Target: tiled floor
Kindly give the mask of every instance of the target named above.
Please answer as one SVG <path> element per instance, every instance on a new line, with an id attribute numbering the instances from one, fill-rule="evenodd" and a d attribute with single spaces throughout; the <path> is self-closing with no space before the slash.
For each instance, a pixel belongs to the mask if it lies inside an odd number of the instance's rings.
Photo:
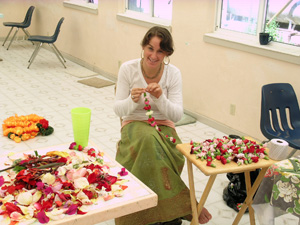
<path id="1" fill-rule="evenodd" d="M 64 69 L 54 54 L 42 48 L 30 69 L 27 69 L 29 59 L 35 47 L 25 41 L 17 41 L 12 45 L 8 51 L 3 47 L 0 48 L 0 58 L 4 59 L 0 63 L 0 121 L 16 114 L 21 115 L 27 115 L 33 113 L 43 116 L 50 122 L 50 126 L 54 127 L 55 131 L 52 135 L 45 137 L 39 136 L 33 139 L 17 144 L 0 134 L 0 146 L 1 154 L 6 154 L 12 151 L 16 152 L 50 146 L 73 141 L 72 125 L 70 112 L 72 108 L 81 106 L 91 108 L 92 112 L 90 135 L 90 139 L 99 146 L 108 154 L 114 157 L 116 152 L 116 143 L 120 138 L 120 122 L 118 117 L 114 113 L 112 109 L 114 94 L 114 86 L 110 86 L 98 89 L 86 86 L 77 82 L 85 76 L 95 75 L 95 73 L 69 61 L 66 62 L 67 69 Z M 210 225 L 231 224 L 236 214 L 234 210 L 226 206 L 222 198 L 223 189 L 227 186 L 229 182 L 225 174 L 218 176 L 205 205 L 214 217 L 208 224 Z M 225 134 L 206 125 L 199 122 L 178 127 L 177 130 L 183 142 L 190 142 L 190 140 L 201 141 L 207 138 L 221 137 Z M 198 199 L 204 188 L 208 178 L 195 169 L 194 174 L 196 178 L 195 182 Z M 298 218 L 289 216 L 284 216 L 276 219 L 276 224 L 298 224 Z M 246 213 L 239 224 L 243 225 L 250 224 L 248 215 Z M 182 177 L 188 185 L 187 171 L 185 167 Z M 115 221 L 110 220 L 97 225 L 113 225 Z M 190 223 L 184 222 L 185 225 Z"/>

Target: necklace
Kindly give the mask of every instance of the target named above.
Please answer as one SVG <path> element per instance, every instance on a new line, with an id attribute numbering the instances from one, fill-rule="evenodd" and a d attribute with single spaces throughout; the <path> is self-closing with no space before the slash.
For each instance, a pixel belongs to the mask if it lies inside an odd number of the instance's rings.
<path id="1" fill-rule="evenodd" d="M 142 72 L 145 77 L 149 79 L 154 79 L 158 77 L 161 71 L 162 64 L 160 64 L 160 67 L 156 74 L 152 77 L 148 76 L 145 72 L 143 66 L 143 58 L 141 61 L 141 66 Z"/>

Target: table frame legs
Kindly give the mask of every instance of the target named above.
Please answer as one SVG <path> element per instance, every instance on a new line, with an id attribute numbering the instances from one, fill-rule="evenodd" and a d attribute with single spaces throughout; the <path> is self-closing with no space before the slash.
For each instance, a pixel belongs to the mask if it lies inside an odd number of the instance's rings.
<path id="1" fill-rule="evenodd" d="M 191 200 L 192 214 L 193 218 L 190 225 L 198 225 L 198 218 L 203 208 L 214 182 L 216 178 L 217 174 L 210 176 L 200 200 L 198 205 L 195 193 L 195 189 L 193 171 L 193 164 L 187 159 L 187 165 L 189 181 L 190 195 Z M 251 184 L 250 171 L 244 171 L 245 179 L 246 184 L 247 196 L 232 225 L 236 225 L 239 223 L 247 208 L 249 208 L 249 216 L 251 225 L 255 225 L 255 217 L 254 210 L 252 207 L 253 197 L 261 182 L 268 168 L 262 168 L 254 183 L 251 188 Z"/>
<path id="2" fill-rule="evenodd" d="M 252 187 L 251 186 L 250 175 L 250 171 L 245 171 L 246 186 L 247 190 L 247 196 L 240 210 L 233 223 L 233 225 L 237 225 L 248 207 L 249 207 L 249 211 L 250 223 L 251 225 L 255 225 L 254 211 L 251 205 L 253 201 L 253 197 L 261 182 L 268 168 L 262 168 L 254 183 Z"/>

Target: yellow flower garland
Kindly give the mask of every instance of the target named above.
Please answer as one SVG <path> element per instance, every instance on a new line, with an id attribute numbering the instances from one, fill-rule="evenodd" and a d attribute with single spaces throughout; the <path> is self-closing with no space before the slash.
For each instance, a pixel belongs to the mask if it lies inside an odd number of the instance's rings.
<path id="1" fill-rule="evenodd" d="M 18 116 L 16 113 L 15 116 L 12 116 L 4 120 L 3 125 L 2 123 L 3 135 L 8 137 L 13 140 L 17 143 L 33 138 L 38 135 L 39 131 L 39 129 L 36 124 L 42 119 L 45 119 L 35 114 L 31 114 L 26 116 Z"/>

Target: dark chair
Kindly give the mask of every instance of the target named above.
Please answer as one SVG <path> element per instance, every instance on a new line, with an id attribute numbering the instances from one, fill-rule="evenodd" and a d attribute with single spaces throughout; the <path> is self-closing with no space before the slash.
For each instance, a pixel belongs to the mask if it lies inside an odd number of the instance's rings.
<path id="1" fill-rule="evenodd" d="M 4 46 L 14 27 L 17 28 L 11 40 L 9 45 L 8 46 L 7 50 L 8 50 L 14 39 L 19 29 L 21 28 L 27 37 L 27 39 L 30 35 L 28 31 L 25 29 L 28 28 L 30 26 L 33 12 L 35 8 L 34 6 L 30 6 L 26 14 L 25 18 L 23 22 L 4 22 L 3 25 L 11 28 L 2 46 Z"/>
<path id="2" fill-rule="evenodd" d="M 45 43 L 49 44 L 50 48 L 51 46 L 55 54 L 61 63 L 63 64 L 64 68 L 66 68 L 65 64 L 63 63 L 66 62 L 66 61 L 63 56 L 57 48 L 54 43 L 57 39 L 60 31 L 60 28 L 64 20 L 64 17 L 62 17 L 59 21 L 57 25 L 56 29 L 53 35 L 51 36 L 41 36 L 39 35 L 29 36 L 28 40 L 33 42 L 37 42 L 36 48 L 35 49 L 32 55 L 29 60 L 29 62 L 28 69 L 33 62 L 39 51 L 42 45 Z"/>
<path id="3" fill-rule="evenodd" d="M 286 83 L 275 83 L 266 85 L 262 86 L 261 116 L 260 127 L 263 134 L 266 138 L 271 139 L 275 138 L 282 139 L 289 143 L 290 148 L 291 146 L 294 150 L 290 155 L 290 156 L 300 149 L 300 112 L 297 98 L 293 88 L 290 84 Z"/>

